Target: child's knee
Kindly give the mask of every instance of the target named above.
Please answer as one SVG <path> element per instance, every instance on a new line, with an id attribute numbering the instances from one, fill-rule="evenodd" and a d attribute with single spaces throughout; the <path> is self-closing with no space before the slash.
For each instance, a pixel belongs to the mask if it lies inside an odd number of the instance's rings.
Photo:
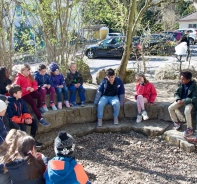
<path id="1" fill-rule="evenodd" d="M 143 99 L 143 96 L 142 95 L 138 95 L 137 98 L 138 99 Z"/>

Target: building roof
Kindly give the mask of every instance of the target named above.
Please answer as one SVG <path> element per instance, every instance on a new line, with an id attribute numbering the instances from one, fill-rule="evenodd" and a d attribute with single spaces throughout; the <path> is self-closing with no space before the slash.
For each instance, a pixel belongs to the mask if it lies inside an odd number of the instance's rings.
<path id="1" fill-rule="evenodd" d="M 179 19 L 180 22 L 191 21 L 197 21 L 197 12 L 195 12 L 191 14 L 181 18 L 182 19 Z"/>

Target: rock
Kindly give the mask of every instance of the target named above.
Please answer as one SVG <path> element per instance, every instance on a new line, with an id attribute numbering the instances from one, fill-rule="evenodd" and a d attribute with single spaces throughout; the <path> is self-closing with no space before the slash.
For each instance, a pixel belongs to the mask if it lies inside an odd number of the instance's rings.
<path id="1" fill-rule="evenodd" d="M 170 143 L 170 144 L 178 147 L 182 149 L 183 150 L 190 152 L 193 152 L 195 150 L 195 146 L 193 144 L 189 143 L 185 140 L 183 136 L 183 132 L 181 132 L 174 130 L 168 130 L 170 131 L 166 131 L 164 134 L 164 138 L 166 142 Z"/>
<path id="2" fill-rule="evenodd" d="M 179 73 L 180 69 L 180 64 L 177 62 L 173 62 L 175 63 L 167 63 L 163 64 L 156 69 L 155 73 L 155 77 L 156 81 L 157 79 L 161 80 L 166 79 L 178 79 L 180 75 Z M 197 70 L 196 72 L 195 67 L 191 66 L 190 67 L 188 70 L 188 66 L 187 64 L 183 64 L 182 67 L 182 71 L 190 71 L 195 79 L 196 77 L 197 79 Z"/>
<path id="3" fill-rule="evenodd" d="M 131 83 L 135 81 L 135 77 L 136 73 L 134 70 L 128 69 L 126 71 L 126 76 L 124 80 L 124 84 Z"/>
<path id="4" fill-rule="evenodd" d="M 96 81 L 98 85 L 99 85 L 106 75 L 105 69 L 101 69 L 103 70 L 99 70 L 96 75 Z"/>
<path id="5" fill-rule="evenodd" d="M 90 72 L 90 68 L 83 60 L 79 60 L 78 62 L 77 60 L 77 67 L 80 73 L 81 73 L 83 77 L 83 81 L 88 83 L 92 83 L 92 76 Z"/>

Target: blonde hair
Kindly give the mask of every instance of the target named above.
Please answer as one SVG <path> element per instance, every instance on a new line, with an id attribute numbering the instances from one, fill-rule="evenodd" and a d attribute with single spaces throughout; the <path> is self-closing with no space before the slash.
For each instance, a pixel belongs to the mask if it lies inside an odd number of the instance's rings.
<path id="1" fill-rule="evenodd" d="M 7 163 L 13 161 L 15 159 L 17 151 L 17 147 L 18 139 L 28 134 L 26 134 L 26 133 L 20 130 L 12 129 L 11 129 L 7 135 L 5 139 L 5 140 L 0 147 L 0 153 L 2 156 L 0 160 L 2 161 L 0 162 Z"/>
<path id="2" fill-rule="evenodd" d="M 77 63 L 75 62 L 70 62 L 69 64 L 69 68 L 73 65 L 77 65 Z"/>
<path id="3" fill-rule="evenodd" d="M 28 69 L 26 70 L 31 70 L 31 69 L 30 65 L 26 64 L 23 64 L 20 69 L 20 73 L 21 73 L 25 70 Z M 32 80 L 30 81 L 34 81 L 34 78 L 31 74 L 31 72 L 28 77 Z"/>

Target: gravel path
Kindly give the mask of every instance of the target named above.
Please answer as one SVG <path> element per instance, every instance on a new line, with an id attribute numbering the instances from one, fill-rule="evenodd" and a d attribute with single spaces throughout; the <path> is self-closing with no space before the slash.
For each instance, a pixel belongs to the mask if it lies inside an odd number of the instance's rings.
<path id="1" fill-rule="evenodd" d="M 75 154 L 78 162 L 82 163 L 91 181 L 95 184 L 141 184 L 148 183 L 146 184 L 163 183 L 176 184 L 180 183 L 183 184 L 197 183 L 197 174 L 196 170 L 197 162 L 197 157 L 196 153 L 187 153 L 175 147 L 169 145 L 163 141 L 161 137 L 153 138 L 148 138 L 145 136 L 131 131 L 129 134 L 110 134 L 112 133 L 104 134 L 94 133 L 81 138 L 76 138 L 76 145 Z M 52 146 L 42 152 L 49 156 L 53 157 L 53 148 Z"/>

